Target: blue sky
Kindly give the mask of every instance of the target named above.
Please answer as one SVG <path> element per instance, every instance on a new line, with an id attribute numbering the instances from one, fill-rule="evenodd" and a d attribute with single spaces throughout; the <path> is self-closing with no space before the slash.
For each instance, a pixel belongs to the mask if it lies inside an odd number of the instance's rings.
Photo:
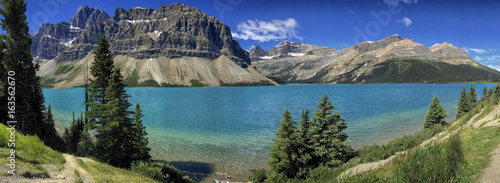
<path id="1" fill-rule="evenodd" d="M 233 35 L 240 43 L 243 48 L 248 50 L 257 44 L 266 50 L 282 41 L 287 40 L 341 49 L 366 40 L 373 41 L 379 40 L 394 34 L 398 34 L 404 38 L 410 38 L 426 46 L 431 46 L 437 43 L 448 42 L 467 51 L 475 60 L 485 65 L 500 66 L 500 12 L 500 1 L 446 0 L 325 0 L 310 1 L 294 0 L 284 1 L 262 0 L 189 0 L 181 1 L 159 0 L 144 0 L 140 1 L 120 0 L 29 0 L 26 14 L 30 27 L 30 33 L 34 33 L 42 22 L 56 23 L 63 21 L 69 21 L 80 5 L 86 5 L 103 9 L 112 17 L 116 8 L 122 7 L 128 9 L 138 6 L 148 8 L 157 8 L 163 4 L 181 3 L 196 7 L 207 14 L 218 18 L 231 28 Z"/>

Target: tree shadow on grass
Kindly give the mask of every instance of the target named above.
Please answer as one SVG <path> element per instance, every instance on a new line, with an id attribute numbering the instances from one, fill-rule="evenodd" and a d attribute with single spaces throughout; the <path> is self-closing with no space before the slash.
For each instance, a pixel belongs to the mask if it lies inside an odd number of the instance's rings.
<path id="1" fill-rule="evenodd" d="M 167 163 L 173 166 L 181 171 L 183 175 L 187 175 L 188 176 L 192 179 L 196 181 L 202 181 L 204 180 L 214 173 L 215 169 L 214 168 L 214 164 L 202 162 L 177 162 L 179 161 L 169 162 L 161 160 L 156 160 L 154 161 L 165 163 Z"/>

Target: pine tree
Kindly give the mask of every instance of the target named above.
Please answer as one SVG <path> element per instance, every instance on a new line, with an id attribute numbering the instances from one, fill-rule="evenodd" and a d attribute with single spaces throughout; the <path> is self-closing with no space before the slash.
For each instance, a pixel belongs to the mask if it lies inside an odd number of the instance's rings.
<path id="1" fill-rule="evenodd" d="M 126 92 L 119 69 L 114 69 L 114 71 L 110 78 L 108 87 L 106 89 L 106 94 L 105 99 L 107 103 L 103 105 L 102 118 L 107 123 L 104 123 L 97 129 L 95 151 L 96 156 L 101 160 L 109 163 L 112 165 L 120 167 L 129 167 L 134 160 L 134 131 L 132 121 L 129 117 L 132 112 L 127 110 L 131 105 L 128 100 L 129 95 Z"/>
<path id="2" fill-rule="evenodd" d="M 73 118 L 72 123 L 70 126 L 69 130 L 63 134 L 64 140 L 67 144 L 69 147 L 69 151 L 74 153 L 77 152 L 78 144 L 81 138 L 81 135 L 83 131 L 84 125 L 83 118 L 82 116 L 77 119 L 76 119 L 73 111 Z"/>
<path id="3" fill-rule="evenodd" d="M 101 34 L 100 39 L 99 37 L 98 45 L 94 51 L 94 62 L 90 69 L 90 73 L 91 73 L 94 79 L 89 79 L 90 81 L 89 89 L 88 94 L 88 100 L 86 104 L 90 109 L 86 114 L 87 119 L 89 119 L 93 126 L 96 125 L 104 125 L 105 121 L 101 121 L 103 120 L 101 116 L 102 110 L 103 105 L 107 103 L 106 97 L 106 92 L 113 69 L 114 68 L 112 55 L 109 49 L 109 44 L 104 34 Z"/>
<path id="4" fill-rule="evenodd" d="M 446 111 L 440 102 L 438 96 L 434 96 L 430 105 L 429 106 L 428 114 L 425 117 L 424 127 L 426 128 L 430 128 L 435 125 L 439 125 L 437 124 L 443 125 L 447 123 L 443 119 L 447 116 Z"/>
<path id="5" fill-rule="evenodd" d="M 461 117 L 463 115 L 469 111 L 469 102 L 466 89 L 464 87 L 461 93 L 458 105 L 458 109 L 456 117 L 457 119 Z"/>
<path id="6" fill-rule="evenodd" d="M 44 132 L 43 130 L 43 135 L 44 137 L 57 136 L 57 132 L 55 128 L 55 125 L 52 112 L 51 104 L 49 102 L 49 105 L 45 114 L 45 119 L 42 121 L 44 121 L 43 126 Z"/>
<path id="7" fill-rule="evenodd" d="M 297 123 L 292 121 L 291 117 L 291 113 L 289 110 L 285 110 L 283 114 L 283 118 L 278 125 L 278 129 L 276 132 L 277 137 L 273 140 L 274 142 L 270 152 L 270 160 L 267 161 L 270 167 L 271 175 L 271 179 L 275 182 L 280 182 L 287 178 L 295 178 L 297 174 L 300 164 L 298 157 L 297 147 L 300 142 L 299 136 L 295 132 Z"/>
<path id="8" fill-rule="evenodd" d="M 93 146 L 93 142 L 90 136 L 90 134 L 88 130 L 88 125 L 85 125 L 84 128 L 83 133 L 82 131 L 81 137 L 78 143 L 77 148 L 76 154 L 79 156 L 90 156 L 92 152 Z"/>
<path id="9" fill-rule="evenodd" d="M 481 96 L 481 101 L 485 101 L 489 96 L 488 95 L 488 90 L 486 86 L 484 86 L 483 93 L 482 98 Z"/>
<path id="10" fill-rule="evenodd" d="M 4 63 L 3 65 L 5 55 L 3 50 L 5 49 L 4 35 L 0 35 L 0 104 L 4 104 L 5 105 L 0 105 L 0 123 L 5 124 L 7 124 L 8 118 L 7 113 L 8 115 L 7 104 L 6 106 L 8 100 L 7 95 L 7 72 L 8 72 L 5 68 Z"/>
<path id="11" fill-rule="evenodd" d="M 468 111 L 470 111 L 476 107 L 478 101 L 477 98 L 477 92 L 475 90 L 475 86 L 474 88 L 471 83 L 471 86 L 467 96 L 468 97 L 469 107 L 468 105 L 469 109 Z"/>
<path id="12" fill-rule="evenodd" d="M 135 141 L 136 145 L 134 154 L 134 159 L 137 160 L 141 160 L 145 161 L 150 160 L 151 156 L 149 154 L 150 148 L 146 146 L 148 146 L 148 138 L 146 137 L 148 134 L 146 131 L 141 119 L 143 116 L 142 111 L 139 104 L 137 102 L 136 105 L 134 113 L 132 118 L 134 126 Z"/>
<path id="13" fill-rule="evenodd" d="M 337 111 L 333 112 L 334 108 L 333 102 L 329 101 L 326 93 L 325 96 L 318 102 L 317 107 L 314 112 L 315 115 L 312 120 L 312 127 L 310 132 L 311 136 L 311 148 L 313 151 L 313 161 L 330 167 L 338 166 L 347 161 L 347 155 L 353 149 L 349 146 L 345 144 L 349 142 L 347 139 L 349 137 L 343 132 L 347 127 L 345 120 L 341 117 L 341 113 Z"/>
<path id="14" fill-rule="evenodd" d="M 300 129 L 299 134 L 301 143 L 300 143 L 298 148 L 299 156 L 299 162 L 300 164 L 299 169 L 297 173 L 297 177 L 301 178 L 305 178 L 308 174 L 309 171 L 311 167 L 310 168 L 312 158 L 311 153 L 312 151 L 310 147 L 312 142 L 310 138 L 310 134 L 309 133 L 311 126 L 311 122 L 309 119 L 309 115 L 310 113 L 308 109 L 303 109 L 301 115 L 300 125 Z"/>
<path id="15" fill-rule="evenodd" d="M 16 91 L 23 91 L 21 92 L 16 92 L 16 112 L 15 119 L 25 133 L 42 135 L 42 128 L 44 109 L 43 102 L 44 98 L 40 88 L 39 79 L 36 75 L 36 71 L 40 65 L 32 63 L 32 54 L 30 50 L 31 44 L 31 37 L 28 31 L 28 25 L 25 14 L 26 8 L 26 2 L 23 0 L 1 0 L 0 5 L 1 25 L 3 29 L 7 34 L 2 37 L 5 39 L 5 45 L 2 56 L 3 68 L 5 72 L 14 71 L 15 75 Z"/>

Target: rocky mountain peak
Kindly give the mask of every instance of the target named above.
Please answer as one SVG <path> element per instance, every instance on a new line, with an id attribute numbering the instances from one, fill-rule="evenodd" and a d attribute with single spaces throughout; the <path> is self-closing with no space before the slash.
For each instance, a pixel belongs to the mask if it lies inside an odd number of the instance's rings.
<path id="1" fill-rule="evenodd" d="M 267 55 L 267 52 L 261 48 L 261 47 L 257 45 L 257 46 L 254 47 L 249 51 L 250 55 L 255 56 L 260 56 L 258 57 L 265 56 Z"/>
<path id="2" fill-rule="evenodd" d="M 352 48 L 353 48 L 360 52 L 367 52 L 379 49 L 384 48 L 388 45 L 394 42 L 397 42 L 403 40 L 398 34 L 393 34 L 395 35 L 390 36 L 378 41 L 372 42 L 373 41 L 368 41 L 362 42 L 353 46 Z"/>
<path id="3" fill-rule="evenodd" d="M 86 5 L 83 5 L 79 7 L 77 11 L 74 15 L 70 20 L 70 23 L 71 27 L 78 29 L 86 29 L 89 25 L 93 25 L 107 20 L 111 18 L 104 10 L 92 7 L 90 7 Z"/>

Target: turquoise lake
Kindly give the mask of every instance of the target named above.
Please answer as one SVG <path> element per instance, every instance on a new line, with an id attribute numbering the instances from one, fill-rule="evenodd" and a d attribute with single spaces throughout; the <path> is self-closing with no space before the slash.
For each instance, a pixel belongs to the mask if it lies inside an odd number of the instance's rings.
<path id="1" fill-rule="evenodd" d="M 213 167 L 217 171 L 248 172 L 249 169 L 265 168 L 275 131 L 285 108 L 290 110 L 294 121 L 299 121 L 302 108 L 309 108 L 312 112 L 316 107 L 316 102 L 326 93 L 334 103 L 335 109 L 341 112 L 348 126 L 345 132 L 349 135 L 350 145 L 356 148 L 364 144 L 383 143 L 400 136 L 414 133 L 422 128 L 427 109 L 434 95 L 438 96 L 449 115 L 447 121 L 453 120 L 456 113 L 459 96 L 462 88 L 469 88 L 471 84 L 373 84 L 353 85 L 320 84 L 316 85 L 293 85 L 249 87 L 166 88 L 127 88 L 127 93 L 131 95 L 130 102 L 134 105 L 138 101 L 143 110 L 143 119 L 148 133 L 153 158 L 170 162 L 182 166 L 191 163 L 197 163 Z M 73 110 L 77 115 L 84 111 L 84 88 L 73 89 L 44 89 L 46 104 L 51 103 L 57 127 L 60 132 L 71 123 Z M 473 84 L 480 96 L 484 86 L 491 88 L 495 84 Z"/>

